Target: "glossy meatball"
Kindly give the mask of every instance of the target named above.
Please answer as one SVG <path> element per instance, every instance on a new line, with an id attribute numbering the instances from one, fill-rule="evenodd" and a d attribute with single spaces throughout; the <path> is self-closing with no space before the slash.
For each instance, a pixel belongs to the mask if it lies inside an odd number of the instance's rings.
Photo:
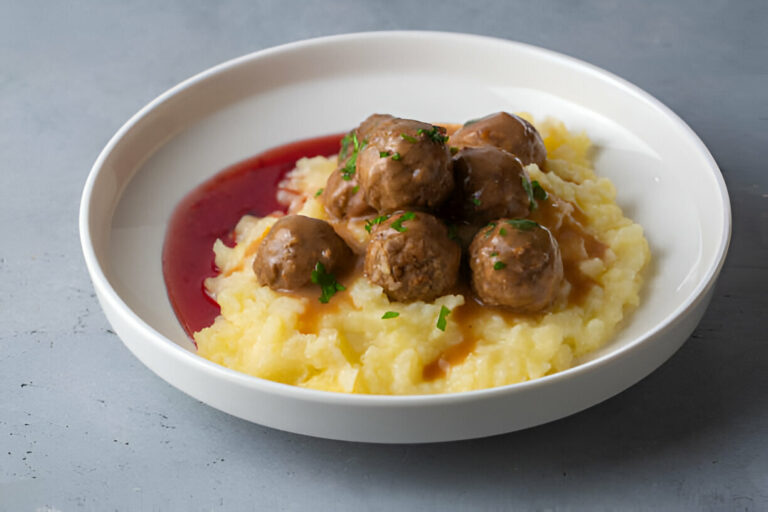
<path id="1" fill-rule="evenodd" d="M 432 215 L 421 212 L 400 212 L 391 215 L 386 221 L 375 226 L 366 253 L 364 271 L 370 281 L 383 287 L 390 299 L 405 302 L 420 300 L 430 301 L 449 292 L 456 282 L 458 276 L 461 253 L 459 246 L 448 237 L 448 230 L 442 222 Z"/>
<path id="2" fill-rule="evenodd" d="M 358 182 L 355 176 L 353 175 L 346 179 L 340 170 L 336 169 L 329 177 L 323 190 L 321 198 L 323 204 L 326 211 L 332 219 L 337 220 L 345 218 L 352 218 L 363 217 L 374 214 L 376 211 L 367 204 L 363 193 L 360 189 Z"/>
<path id="3" fill-rule="evenodd" d="M 450 145 L 461 148 L 468 147 L 476 147 L 488 145 L 499 147 L 517 156 L 525 166 L 534 163 L 544 170 L 546 163 L 546 149 L 539 133 L 529 122 L 517 116 L 504 112 L 500 112 L 472 121 L 468 122 L 451 136 Z"/>
<path id="4" fill-rule="evenodd" d="M 446 200 L 454 188 L 453 175 L 450 168 L 450 153 L 445 143 L 444 130 L 426 123 L 404 119 L 394 118 L 378 124 L 367 137 L 367 143 L 361 150 L 357 160 L 357 177 L 365 196 L 366 202 L 380 212 L 384 212 L 408 209 L 432 210 Z"/>
<path id="5" fill-rule="evenodd" d="M 477 233 L 470 247 L 469 255 L 471 272 L 472 287 L 480 300 L 487 305 L 504 306 L 518 312 L 538 312 L 550 306 L 556 297 L 563 278 L 563 266 L 558 244 L 548 229 L 532 221 L 524 219 L 499 219 Z"/>
<path id="6" fill-rule="evenodd" d="M 473 224 L 483 224 L 501 217 L 524 217 L 529 214 L 531 203 L 525 184 L 530 185 L 530 180 L 519 159 L 507 152 L 494 146 L 484 146 L 475 148 L 466 148 L 458 152 L 453 160 L 454 177 L 456 185 L 453 198 L 450 202 L 450 215 Z"/>
<path id="7" fill-rule="evenodd" d="M 312 271 L 319 261 L 328 273 L 338 273 L 352 257 L 351 251 L 330 225 L 324 221 L 299 215 L 289 215 L 282 218 L 275 223 L 258 247 L 253 265 L 257 281 L 262 285 L 267 285 L 274 290 L 296 290 L 310 283 Z"/>
<path id="8" fill-rule="evenodd" d="M 358 183 L 356 169 L 355 140 L 357 144 L 357 148 L 366 143 L 370 133 L 380 125 L 393 119 L 392 115 L 382 114 L 372 114 L 357 127 L 344 137 L 339 151 L 337 168 L 329 177 L 323 190 L 322 201 L 327 212 L 332 219 L 337 220 L 344 218 L 362 217 L 373 214 L 375 210 L 368 205 Z"/>

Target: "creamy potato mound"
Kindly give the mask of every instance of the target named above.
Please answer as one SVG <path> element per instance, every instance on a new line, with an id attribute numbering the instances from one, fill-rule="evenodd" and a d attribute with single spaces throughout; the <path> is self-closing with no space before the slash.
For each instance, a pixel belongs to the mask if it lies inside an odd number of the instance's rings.
<path id="1" fill-rule="evenodd" d="M 509 315 L 490 309 L 480 311 L 470 325 L 459 325 L 458 315 L 448 314 L 445 332 L 435 327 L 443 305 L 451 311 L 465 302 L 463 295 L 442 296 L 433 303 L 416 302 L 408 304 L 391 302 L 381 288 L 360 277 L 348 286 L 348 295 L 343 299 L 333 298 L 328 313 L 316 316 L 317 297 L 288 296 L 257 284 L 252 267 L 257 245 L 278 218 L 245 216 L 236 226 L 236 247 L 230 248 L 218 240 L 213 247 L 220 274 L 204 284 L 222 309 L 213 325 L 194 334 L 199 354 L 219 364 L 257 377 L 308 388 L 349 393 L 402 394 L 458 392 L 518 383 L 570 368 L 578 358 L 603 345 L 615 332 L 628 310 L 638 305 L 642 271 L 651 256 L 641 227 L 624 216 L 615 202 L 615 188 L 608 179 L 595 176 L 590 157 L 590 141 L 585 134 L 569 132 L 561 122 L 550 119 L 536 125 L 547 147 L 549 172 L 544 173 L 534 164 L 525 167 L 532 180 L 537 180 L 547 190 L 579 207 L 585 215 L 587 229 L 608 248 L 602 258 L 582 260 L 579 269 L 596 283 L 581 301 L 541 315 Z M 336 166 L 335 158 L 300 159 L 289 177 L 292 189 L 303 190 L 306 195 L 293 198 L 292 210 L 303 215 L 327 220 L 325 210 L 315 194 Z M 436 378 L 430 370 L 441 357 L 460 347 L 468 331 L 476 341 L 463 356 L 443 365 Z M 389 311 L 400 313 L 396 318 L 381 319 Z"/>

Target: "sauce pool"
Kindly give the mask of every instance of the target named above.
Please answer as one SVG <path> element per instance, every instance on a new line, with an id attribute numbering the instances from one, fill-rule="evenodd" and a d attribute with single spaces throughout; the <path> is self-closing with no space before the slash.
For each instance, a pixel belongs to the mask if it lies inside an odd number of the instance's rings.
<path id="1" fill-rule="evenodd" d="M 277 188 L 284 175 L 295 167 L 296 161 L 303 157 L 330 156 L 338 152 L 342 133 L 293 142 L 274 148 L 223 170 L 188 194 L 176 207 L 171 216 L 163 247 L 162 261 L 163 273 L 170 302 L 182 326 L 190 337 L 193 333 L 211 325 L 220 312 L 218 304 L 208 296 L 204 288 L 204 280 L 217 274 L 212 247 L 215 241 L 220 238 L 228 245 L 234 245 L 233 230 L 238 221 L 245 215 L 265 216 L 276 211 L 285 211 L 285 206 L 277 202 Z"/>

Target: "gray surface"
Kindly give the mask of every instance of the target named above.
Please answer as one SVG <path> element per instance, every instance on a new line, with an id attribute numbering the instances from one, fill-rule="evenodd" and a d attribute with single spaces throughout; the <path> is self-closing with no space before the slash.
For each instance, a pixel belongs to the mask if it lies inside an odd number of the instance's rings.
<path id="1" fill-rule="evenodd" d="M 131 2 L 0 2 L 0 313 L 0 510 L 354 510 L 507 508 L 569 510 L 647 509 L 686 510 L 768 510 L 768 338 L 768 171 L 765 164 L 768 139 L 768 5 L 764 1 L 714 2 L 684 1 L 626 5 L 619 2 L 407 2 L 226 2 L 215 8 L 203 1 L 185 3 Z M 621 395 L 578 415 L 531 430 L 478 441 L 423 446 L 355 445 L 296 436 L 253 425 L 218 412 L 173 389 L 141 365 L 114 336 L 98 306 L 80 254 L 76 220 L 80 191 L 93 160 L 115 130 L 141 106 L 180 80 L 224 60 L 279 43 L 331 33 L 396 28 L 438 29 L 488 34 L 535 44 L 581 58 L 621 75 L 658 97 L 684 118 L 708 145 L 725 174 L 734 208 L 734 235 L 730 254 L 708 314 L 682 350 L 654 374 Z"/>

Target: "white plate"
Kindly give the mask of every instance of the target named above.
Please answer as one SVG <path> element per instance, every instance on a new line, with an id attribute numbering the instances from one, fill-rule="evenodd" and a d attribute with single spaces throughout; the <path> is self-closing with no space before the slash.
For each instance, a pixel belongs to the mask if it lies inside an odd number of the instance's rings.
<path id="1" fill-rule="evenodd" d="M 516 430 L 558 419 L 598 403 L 639 381 L 673 354 L 687 338 L 703 314 L 726 253 L 730 235 L 730 209 L 725 184 L 711 155 L 689 127 L 659 101 L 627 82 L 593 66 L 553 52 L 513 42 L 461 34 L 413 32 L 384 32 L 336 36 L 299 42 L 251 54 L 214 67 L 169 90 L 132 117 L 109 142 L 92 168 L 83 193 L 80 217 L 81 239 L 86 262 L 104 312 L 125 344 L 147 366 L 177 388 L 221 410 L 245 419 L 284 430 L 335 439 L 377 442 L 430 442 L 485 436 Z M 177 322 L 166 295 L 161 269 L 161 248 L 169 215 L 180 199 L 202 181 L 227 166 L 276 145 L 303 138 L 347 130 L 374 111 L 427 120 L 457 122 L 499 110 L 527 111 L 539 118 L 550 115 L 565 121 L 570 129 L 585 130 L 597 147 L 596 170 L 617 185 L 619 203 L 627 215 L 644 226 L 653 257 L 640 305 L 613 341 L 571 370 L 526 383 L 473 392 L 431 396 L 364 396 L 312 391 L 258 379 L 222 367 L 201 358 Z"/>

